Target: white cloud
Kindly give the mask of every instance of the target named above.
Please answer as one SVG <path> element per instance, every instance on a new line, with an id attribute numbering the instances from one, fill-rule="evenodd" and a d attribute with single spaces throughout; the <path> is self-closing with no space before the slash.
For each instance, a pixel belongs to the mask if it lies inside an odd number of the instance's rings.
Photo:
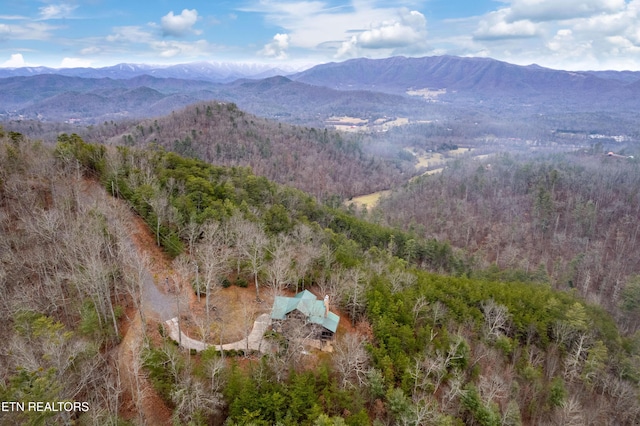
<path id="1" fill-rule="evenodd" d="M 292 17 L 296 17 L 304 19 L 305 17 L 318 15 L 327 11 L 327 5 L 321 1 L 304 1 L 260 0 L 259 2 L 252 5 L 239 8 L 240 11 L 249 12 L 265 13 L 268 20 L 279 20 L 284 21 L 288 20 Z"/>
<path id="2" fill-rule="evenodd" d="M 85 48 L 81 49 L 80 53 L 83 55 L 93 55 L 102 52 L 102 50 L 100 47 L 96 46 L 92 46 Z"/>
<path id="3" fill-rule="evenodd" d="M 261 55 L 281 60 L 288 58 L 287 51 L 289 47 L 289 40 L 290 38 L 288 34 L 282 34 L 278 33 L 273 37 L 273 41 L 265 45 L 263 49 L 259 51 Z"/>
<path id="4" fill-rule="evenodd" d="M 17 53 L 19 54 L 12 54 L 9 60 L 6 61 L 0 65 L 0 67 L 7 68 L 17 68 L 26 66 L 26 64 L 22 55 L 22 54 Z"/>
<path id="5" fill-rule="evenodd" d="M 387 54 L 414 54 L 426 52 L 426 20 L 420 12 L 394 6 L 380 7 L 378 2 L 355 0 L 334 7 L 325 1 L 254 0 L 254 4 L 237 9 L 241 11 L 264 14 L 266 22 L 270 25 L 282 28 L 281 32 L 289 35 L 289 48 L 307 49 L 309 55 L 324 53 L 334 55 L 340 50 L 340 56 L 349 56 L 359 51 L 371 56 L 383 56 Z M 402 41 L 409 39 L 417 40 L 412 46 Z"/>
<path id="6" fill-rule="evenodd" d="M 548 41 L 545 45 L 550 52 L 548 56 L 558 63 L 566 63 L 570 62 L 577 63 L 582 63 L 587 59 L 591 61 L 595 59 L 594 54 L 594 46 L 592 40 L 582 40 L 575 37 L 574 32 L 570 29 L 559 29 L 552 39 Z"/>
<path id="7" fill-rule="evenodd" d="M 41 20 L 58 19 L 69 18 L 72 13 L 78 6 L 62 3 L 64 4 L 52 4 L 45 6 L 39 8 Z"/>
<path id="8" fill-rule="evenodd" d="M 5 40 L 10 38 L 16 40 L 47 40 L 51 39 L 53 31 L 60 28 L 59 27 L 40 22 L 28 22 L 23 24 L 14 24 L 8 25 L 4 24 L 0 24 L 0 41 Z"/>
<path id="9" fill-rule="evenodd" d="M 624 9 L 609 13 L 602 13 L 592 16 L 564 21 L 566 27 L 556 32 L 553 38 L 546 43 L 546 47 L 554 53 L 554 58 L 567 66 L 571 63 L 582 63 L 584 67 L 595 68 L 638 68 L 640 61 L 640 1 L 635 0 L 627 4 Z"/>
<path id="10" fill-rule="evenodd" d="M 625 0 L 513 0 L 510 2 L 509 13 L 507 19 L 511 22 L 522 20 L 527 20 L 539 22 L 564 20 L 591 16 L 602 13 L 613 13 L 621 10 L 625 8 Z"/>
<path id="11" fill-rule="evenodd" d="M 107 44 L 101 44 L 97 41 L 79 52 L 84 55 L 91 55 L 99 53 L 105 55 L 111 54 L 120 56 L 133 54 L 138 56 L 157 57 L 165 59 L 179 58 L 181 61 L 212 56 L 211 53 L 216 47 L 210 44 L 207 40 L 185 41 L 162 39 L 157 30 L 158 26 L 148 22 L 148 28 L 137 26 L 126 26 L 113 28 L 112 33 L 105 38 Z"/>
<path id="12" fill-rule="evenodd" d="M 569 29 L 562 29 L 557 31 L 556 35 L 551 40 L 547 42 L 547 46 L 551 51 L 556 52 L 562 51 L 568 45 L 572 45 L 574 41 L 573 32 Z"/>
<path id="13" fill-rule="evenodd" d="M 163 40 L 161 41 L 155 41 L 150 43 L 150 47 L 159 53 L 162 58 L 171 58 L 179 56 L 183 58 L 188 57 L 194 58 L 209 55 L 212 49 L 208 42 L 205 40 L 199 40 L 195 42 L 184 42 Z"/>
<path id="14" fill-rule="evenodd" d="M 640 1 L 632 1 L 625 10 L 616 13 L 608 14 L 603 14 L 583 19 L 572 21 L 574 32 L 582 33 L 591 37 L 604 37 L 621 36 L 625 37 L 635 44 L 640 44 Z"/>
<path id="15" fill-rule="evenodd" d="M 123 26 L 113 28 L 113 33 L 107 36 L 106 39 L 109 42 L 132 43 L 147 43 L 153 41 L 153 37 L 151 33 L 144 31 L 141 27 L 137 26 Z"/>
<path id="16" fill-rule="evenodd" d="M 612 48 L 610 53 L 615 54 L 624 54 L 622 55 L 632 54 L 637 55 L 640 51 L 640 45 L 631 41 L 629 38 L 621 36 L 614 36 L 610 37 L 607 37 L 607 41 L 611 44 Z"/>
<path id="17" fill-rule="evenodd" d="M 509 21 L 507 18 L 510 13 L 508 9 L 502 9 L 488 14 L 479 22 L 477 30 L 473 34 L 475 40 L 485 40 L 533 37 L 539 35 L 540 31 L 537 25 L 528 20 Z"/>
<path id="18" fill-rule="evenodd" d="M 86 59 L 76 58 L 65 57 L 62 61 L 60 65 L 60 68 L 74 68 L 87 67 L 91 67 L 92 61 Z"/>
<path id="19" fill-rule="evenodd" d="M 640 25 L 636 24 L 636 28 L 628 28 L 625 35 L 627 36 L 628 40 L 637 46 L 640 46 Z"/>
<path id="20" fill-rule="evenodd" d="M 0 41 L 2 41 L 6 40 L 10 37 L 11 31 L 11 27 L 8 25 L 4 24 L 0 24 Z"/>
<path id="21" fill-rule="evenodd" d="M 400 10 L 396 18 L 371 24 L 370 29 L 358 33 L 342 43 L 336 54 L 336 57 L 358 56 L 367 50 L 376 50 L 381 49 L 398 53 L 399 50 L 407 49 L 426 48 L 426 19 L 419 11 L 409 11 L 405 9 Z"/>
<path id="22" fill-rule="evenodd" d="M 165 36 L 171 36 L 180 37 L 190 33 L 199 33 L 192 28 L 198 20 L 198 13 L 196 9 L 189 10 L 187 9 L 183 9 L 180 15 L 174 15 L 173 11 L 171 11 L 166 15 L 161 18 L 161 27 Z"/>
<path id="23" fill-rule="evenodd" d="M 640 67 L 640 54 L 637 49 L 640 45 L 640 0 L 623 1 L 619 0 L 511 0 L 502 2 L 508 5 L 479 17 L 471 17 L 452 23 L 460 34 L 474 34 L 471 40 L 458 39 L 448 45 L 448 53 L 463 55 L 474 55 L 480 52 L 494 58 L 520 64 L 537 63 L 544 66 L 574 70 L 583 69 L 636 69 Z M 475 26 L 475 30 L 464 30 L 469 25 Z M 441 46 L 442 38 L 433 42 Z"/>
<path id="24" fill-rule="evenodd" d="M 25 16 L 19 15 L 0 15 L 0 19 L 3 20 L 24 20 L 29 19 Z"/>

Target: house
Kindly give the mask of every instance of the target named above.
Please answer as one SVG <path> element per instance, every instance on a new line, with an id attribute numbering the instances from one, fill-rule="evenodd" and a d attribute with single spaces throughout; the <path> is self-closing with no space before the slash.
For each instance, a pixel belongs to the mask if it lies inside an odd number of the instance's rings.
<path id="1" fill-rule="evenodd" d="M 337 329 L 340 318 L 338 315 L 329 311 L 329 299 L 327 295 L 323 300 L 318 300 L 314 294 L 305 290 L 292 297 L 283 297 L 279 296 L 275 297 L 271 315 L 272 322 L 275 330 L 280 332 L 286 325 L 288 320 L 296 319 L 302 322 L 306 334 L 309 338 L 324 341 L 332 340 Z"/>

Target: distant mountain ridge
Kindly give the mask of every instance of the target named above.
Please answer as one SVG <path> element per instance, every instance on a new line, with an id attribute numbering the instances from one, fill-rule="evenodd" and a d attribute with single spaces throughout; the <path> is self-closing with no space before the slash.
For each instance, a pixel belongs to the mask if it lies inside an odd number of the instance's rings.
<path id="1" fill-rule="evenodd" d="M 0 78 L 0 119 L 35 119 L 49 121 L 79 120 L 88 123 L 98 123 L 106 120 L 126 118 L 144 118 L 164 115 L 193 103 L 215 99 L 228 102 L 235 102 L 243 109 L 255 114 L 273 118 L 287 118 L 294 122 L 308 122 L 322 116 L 352 113 L 354 109 L 380 115 L 408 114 L 424 105 L 422 101 L 388 94 L 363 91 L 343 92 L 328 88 L 293 81 L 286 77 L 276 76 L 263 79 L 241 79 L 225 84 L 196 80 L 165 78 L 143 75 L 128 79 L 70 77 L 53 74 L 38 74 L 40 75 Z"/>
<path id="2" fill-rule="evenodd" d="M 191 80 L 182 80 L 170 78 L 161 79 L 147 75 L 138 76 L 130 79 L 88 78 L 65 76 L 54 74 L 39 74 L 32 76 L 19 76 L 0 79 L 0 91 L 3 95 L 0 101 L 0 117 L 14 118 L 39 119 L 49 121 L 64 121 L 70 119 L 81 119 L 87 122 L 93 122 L 116 118 L 158 116 L 199 101 L 212 99 L 216 96 L 210 91 L 216 87 L 214 83 Z"/>
<path id="3" fill-rule="evenodd" d="M 418 120 L 429 120 L 458 111 L 484 111 L 492 115 L 521 117 L 528 114 L 601 113 L 624 113 L 640 110 L 640 72 L 596 71 L 575 72 L 550 69 L 536 65 L 520 66 L 488 58 L 467 58 L 451 56 L 433 56 L 418 58 L 396 57 L 381 59 L 354 59 L 337 63 L 327 63 L 294 73 L 265 65 L 249 64 L 217 64 L 206 62 L 159 67 L 149 65 L 123 64 L 99 69 L 83 68 L 56 70 L 41 67 L 33 68 L 0 69 L 0 119 L 30 119 L 62 121 L 72 118 L 91 123 L 117 118 L 139 118 L 163 115 L 196 102 L 216 99 L 235 103 L 242 109 L 260 116 L 301 124 L 321 125 L 331 116 L 351 116 L 372 120 L 382 117 L 405 117 Z"/>
<path id="4" fill-rule="evenodd" d="M 404 94 L 410 89 L 446 89 L 450 91 L 485 93 L 506 92 L 518 92 L 521 96 L 539 93 L 557 93 L 558 89 L 564 92 L 583 91 L 610 91 L 619 89 L 630 83 L 640 80 L 640 72 L 618 72 L 614 71 L 592 72 L 574 72 L 550 69 L 535 65 L 521 66 L 488 58 L 467 58 L 452 56 L 433 56 L 418 58 L 396 57 L 384 59 L 354 59 L 343 62 L 322 64 L 290 76 L 295 81 L 324 86 L 340 90 L 371 90 L 389 93 Z"/>
<path id="5" fill-rule="evenodd" d="M 275 67 L 267 64 L 249 63 L 209 62 L 198 62 L 164 66 L 156 65 L 123 63 L 112 66 L 97 68 L 80 67 L 76 68 L 63 68 L 59 69 L 43 67 L 0 68 L 0 78 L 23 76 L 31 76 L 45 74 L 52 74 L 73 77 L 96 78 L 129 79 L 144 75 L 148 75 L 159 78 L 173 78 L 206 81 L 220 83 L 230 82 L 242 78 L 265 78 L 277 75 L 286 75 L 296 72 L 300 68 L 284 67 Z"/>

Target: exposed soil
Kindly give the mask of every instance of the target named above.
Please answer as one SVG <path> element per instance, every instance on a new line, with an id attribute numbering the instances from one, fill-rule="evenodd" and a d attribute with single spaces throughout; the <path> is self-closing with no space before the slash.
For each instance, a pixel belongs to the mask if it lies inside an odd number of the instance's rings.
<path id="1" fill-rule="evenodd" d="M 129 232 L 131 243 L 138 253 L 143 253 L 149 258 L 149 265 L 144 282 L 142 303 L 146 324 L 143 324 L 139 312 L 133 307 L 128 308 L 120 324 L 123 340 L 114 351 L 121 378 L 122 388 L 120 415 L 125 419 L 152 425 L 172 425 L 172 411 L 156 392 L 142 367 L 135 369 L 136 360 L 140 361 L 140 353 L 145 333 L 153 344 L 160 345 L 162 338 L 158 332 L 158 324 L 176 315 L 178 297 L 181 302 L 180 317 L 183 330 L 188 336 L 214 344 L 234 342 L 243 339 L 252 328 L 256 318 L 261 314 L 270 312 L 274 298 L 265 288 L 261 289 L 262 302 L 257 302 L 255 288 L 252 283 L 246 288 L 234 286 L 220 289 L 211 295 L 210 303 L 214 308 L 209 316 L 210 326 L 206 320 L 205 297 L 198 298 L 189 285 L 189 277 L 182 277 L 173 269 L 171 259 L 156 245 L 155 236 L 143 220 L 126 206 L 126 202 L 110 197 L 97 182 L 87 180 L 83 191 L 87 201 L 91 202 L 100 198 L 114 208 L 109 210 L 109 221 L 116 226 L 125 227 Z M 341 318 L 337 333 L 338 337 L 348 332 L 357 331 L 368 335 L 368 324 L 359 324 L 353 327 L 348 316 L 332 307 Z M 236 277 L 230 276 L 233 283 Z M 286 292 L 291 297 L 293 292 Z"/>
<path id="2" fill-rule="evenodd" d="M 120 414 L 123 418 L 130 420 L 138 419 L 146 424 L 153 425 L 172 425 L 171 410 L 157 393 L 141 368 L 137 372 L 134 366 L 137 358 L 139 361 L 143 335 L 140 315 L 136 313 L 118 349 L 118 365 L 122 382 L 123 393 Z"/>
<path id="3" fill-rule="evenodd" d="M 273 297 L 266 294 L 261 293 L 262 302 L 256 302 L 256 296 L 255 287 L 250 286 L 246 288 L 232 286 L 228 288 L 222 288 L 211 296 L 210 303 L 215 309 L 210 314 L 210 325 L 207 333 L 206 318 L 206 306 L 205 297 L 201 296 L 200 301 L 193 291 L 190 291 L 189 315 L 181 315 L 182 320 L 183 332 L 193 338 L 212 344 L 223 344 L 238 341 L 244 338 L 252 329 L 256 318 L 261 314 L 270 312 L 273 302 Z"/>
<path id="4" fill-rule="evenodd" d="M 151 383 L 141 367 L 135 368 L 136 361 L 141 362 L 140 357 L 143 335 L 143 325 L 138 311 L 134 307 L 129 306 L 120 322 L 119 327 L 123 339 L 113 353 L 120 377 L 122 390 L 119 414 L 124 419 L 137 421 L 142 424 L 172 426 L 171 410 L 155 391 Z M 131 242 L 139 252 L 145 253 L 152 259 L 149 274 L 164 271 L 169 263 L 167 258 L 162 251 L 153 244 L 153 237 L 141 218 L 129 209 L 124 201 L 110 197 L 98 183 L 92 180 L 85 180 L 82 190 L 83 202 L 88 203 L 104 202 L 112 208 L 103 210 L 108 215 L 107 219 L 112 225 L 122 227 L 128 230 L 131 238 Z M 149 309 L 144 309 L 147 317 L 147 330 L 151 331 L 156 325 L 148 320 L 155 314 Z"/>

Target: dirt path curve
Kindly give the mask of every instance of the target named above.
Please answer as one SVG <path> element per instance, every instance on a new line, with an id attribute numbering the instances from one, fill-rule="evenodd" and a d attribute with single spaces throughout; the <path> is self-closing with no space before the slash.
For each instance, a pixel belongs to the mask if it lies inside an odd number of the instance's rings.
<path id="1" fill-rule="evenodd" d="M 136 313 L 128 330 L 118 348 L 117 362 L 124 394 L 123 403 L 123 410 L 132 413 L 130 416 L 137 419 L 137 424 L 146 425 L 168 426 L 173 424 L 171 418 L 172 413 L 163 400 L 155 391 L 142 369 L 140 354 L 143 342 L 142 325 L 140 315 Z"/>
<path id="2" fill-rule="evenodd" d="M 141 301 L 145 315 L 149 318 L 156 319 L 161 322 L 174 317 L 177 315 L 177 310 L 175 302 L 172 296 L 160 291 L 150 271 L 146 270 L 143 277 Z"/>
<path id="3" fill-rule="evenodd" d="M 122 416 L 131 420 L 136 419 L 138 424 L 156 426 L 172 426 L 171 411 L 155 390 L 142 368 L 140 353 L 142 349 L 144 336 L 143 325 L 139 312 L 131 309 L 122 327 L 123 339 L 115 350 L 115 360 L 121 382 L 122 400 L 120 411 Z M 107 221 L 112 229 L 124 229 L 126 237 L 122 243 L 138 253 L 146 252 L 153 259 L 159 259 L 165 255 L 153 244 L 153 239 L 141 218 L 131 211 L 124 201 L 109 196 L 97 181 L 84 180 L 77 202 L 85 207 L 102 206 L 99 211 L 104 212 Z M 141 300 L 142 310 L 147 320 L 156 319 L 163 321 L 176 315 L 172 298 L 159 290 L 155 282 L 151 271 L 147 268 L 142 275 L 142 285 Z M 150 245 L 147 240 L 152 240 Z"/>
<path id="4" fill-rule="evenodd" d="M 253 350 L 265 353 L 271 349 L 271 345 L 263 337 L 265 332 L 271 324 L 271 320 L 270 315 L 265 313 L 261 315 L 257 318 L 249 335 L 245 338 L 235 342 L 219 345 L 211 345 L 204 342 L 190 338 L 182 331 L 179 332 L 178 322 L 178 318 L 174 317 L 164 322 L 168 329 L 170 338 L 175 341 L 180 343 L 185 348 L 191 350 L 201 351 L 213 346 L 218 350 Z"/>
<path id="5" fill-rule="evenodd" d="M 144 320 L 136 309 L 130 308 L 121 328 L 123 339 L 113 353 L 120 377 L 122 394 L 121 415 L 128 420 L 133 420 L 136 424 L 157 426 L 172 425 L 172 412 L 155 390 L 141 365 L 141 353 L 145 338 L 144 323 L 153 328 L 157 322 L 166 324 L 170 332 L 170 337 L 178 342 L 178 312 L 176 295 L 168 294 L 163 280 L 173 274 L 170 261 L 160 248 L 156 246 L 154 237 L 142 219 L 129 208 L 125 201 L 111 197 L 96 181 L 84 180 L 82 189 L 78 195 L 78 201 L 85 207 L 101 206 L 99 211 L 103 212 L 110 228 L 125 231 L 120 234 L 120 242 L 127 252 L 146 256 L 149 262 L 139 271 L 140 287 L 140 305 Z M 219 350 L 253 350 L 265 352 L 271 349 L 269 343 L 262 338 L 271 321 L 269 314 L 263 313 L 256 320 L 250 333 L 244 338 L 235 342 L 221 345 L 214 345 Z M 183 346 L 188 349 L 202 350 L 210 345 L 190 338 L 183 331 L 182 338 Z M 177 299 L 183 300 L 187 298 L 183 291 Z M 155 330 L 148 330 L 146 336 L 153 335 Z"/>

